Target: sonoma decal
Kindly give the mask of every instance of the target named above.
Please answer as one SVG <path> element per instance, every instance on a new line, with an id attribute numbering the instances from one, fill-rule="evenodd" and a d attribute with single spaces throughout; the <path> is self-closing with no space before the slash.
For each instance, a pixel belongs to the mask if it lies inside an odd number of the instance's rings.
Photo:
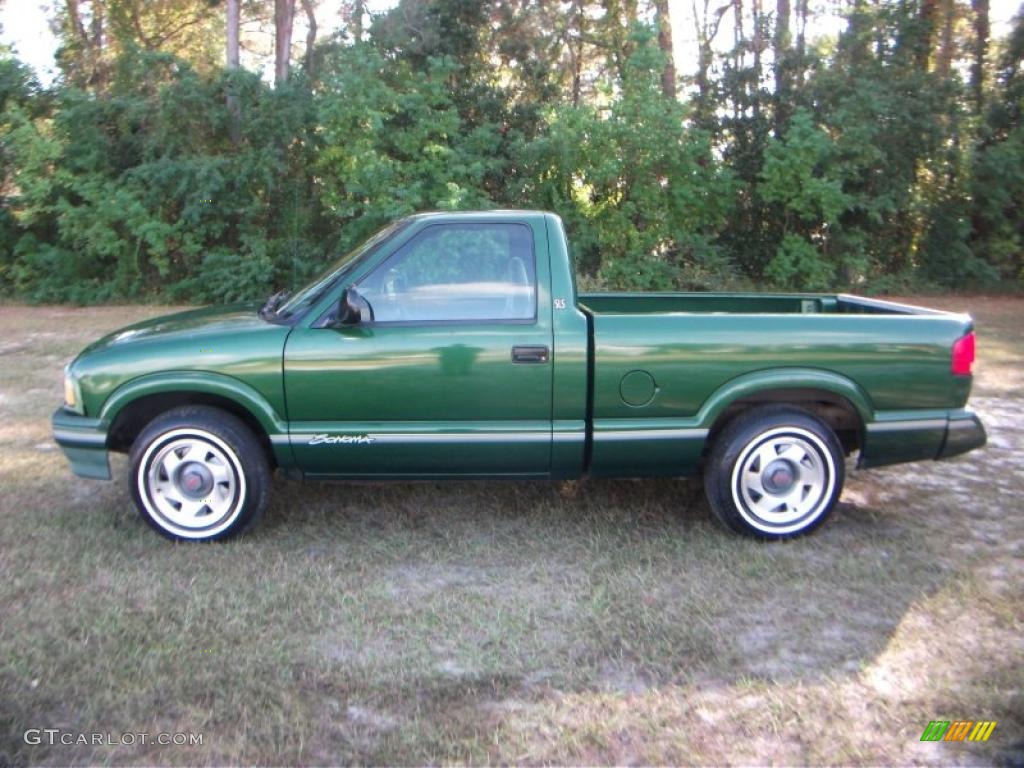
<path id="1" fill-rule="evenodd" d="M 313 436 L 307 443 L 307 445 L 336 445 L 340 444 L 344 445 L 355 444 L 370 444 L 374 442 L 374 438 L 367 435 L 330 435 L 326 433 L 320 433 Z"/>

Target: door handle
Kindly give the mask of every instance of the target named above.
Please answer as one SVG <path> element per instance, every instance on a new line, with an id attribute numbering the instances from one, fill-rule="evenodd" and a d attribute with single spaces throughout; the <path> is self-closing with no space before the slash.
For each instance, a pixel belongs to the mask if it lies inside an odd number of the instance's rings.
<path id="1" fill-rule="evenodd" d="M 549 359 L 549 348 L 546 346 L 514 346 L 512 349 L 512 359 L 513 363 L 531 363 L 536 364 L 541 363 L 547 363 Z"/>

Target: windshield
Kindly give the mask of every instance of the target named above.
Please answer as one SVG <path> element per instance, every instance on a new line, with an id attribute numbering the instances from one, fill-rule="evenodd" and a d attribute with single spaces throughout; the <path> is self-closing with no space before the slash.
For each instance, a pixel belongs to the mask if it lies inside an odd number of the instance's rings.
<path id="1" fill-rule="evenodd" d="M 275 316 L 280 319 L 287 319 L 300 314 L 319 301 L 326 292 L 352 271 L 379 246 L 403 228 L 408 222 L 404 220 L 389 224 L 380 230 L 332 264 L 311 282 L 299 290 L 277 309 Z"/>

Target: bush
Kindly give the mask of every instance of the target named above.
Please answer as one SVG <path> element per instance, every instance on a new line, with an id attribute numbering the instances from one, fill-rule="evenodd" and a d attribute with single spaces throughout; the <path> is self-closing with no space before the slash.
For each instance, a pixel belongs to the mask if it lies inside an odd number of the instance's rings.
<path id="1" fill-rule="evenodd" d="M 89 78 L 69 78 L 43 90 L 24 66 L 0 53 L 0 292 L 33 301 L 96 302 L 122 300 L 216 302 L 255 298 L 302 281 L 386 222 L 415 211 L 515 207 L 555 210 L 565 222 L 582 283 L 628 290 L 720 289 L 755 283 L 800 290 L 1020 286 L 1024 269 L 1024 131 L 1021 120 L 1024 21 L 1003 51 L 987 114 L 968 122 L 958 74 L 939 75 L 899 45 L 870 45 L 870 40 L 909 40 L 918 34 L 915 17 L 890 4 L 859 10 L 833 51 L 816 51 L 791 102 L 773 104 L 754 70 L 733 67 L 688 106 L 662 95 L 664 61 L 652 28 L 618 26 L 614 18 L 594 19 L 594 35 L 606 35 L 607 61 L 589 63 L 599 74 L 587 99 L 564 99 L 564 72 L 546 72 L 532 59 L 551 51 L 545 9 L 499 10 L 524 36 L 492 46 L 497 6 L 460 0 L 410 1 L 372 26 L 368 43 L 333 42 L 316 49 L 315 73 L 297 72 L 283 85 L 272 88 L 251 72 L 197 71 L 178 58 L 121 44 L 117 58 L 105 62 L 102 86 L 75 87 Z"/>

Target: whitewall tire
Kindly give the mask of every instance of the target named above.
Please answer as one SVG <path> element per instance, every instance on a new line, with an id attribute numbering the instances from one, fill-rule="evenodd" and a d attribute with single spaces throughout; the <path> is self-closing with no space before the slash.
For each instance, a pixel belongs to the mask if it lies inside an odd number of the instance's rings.
<path id="1" fill-rule="evenodd" d="M 164 536 L 175 540 L 204 541 L 223 539 L 240 533 L 263 512 L 269 496 L 270 472 L 265 454 L 251 430 L 235 415 L 207 406 L 183 406 L 161 414 L 143 429 L 133 445 L 130 456 L 130 481 L 133 498 L 142 518 Z"/>

